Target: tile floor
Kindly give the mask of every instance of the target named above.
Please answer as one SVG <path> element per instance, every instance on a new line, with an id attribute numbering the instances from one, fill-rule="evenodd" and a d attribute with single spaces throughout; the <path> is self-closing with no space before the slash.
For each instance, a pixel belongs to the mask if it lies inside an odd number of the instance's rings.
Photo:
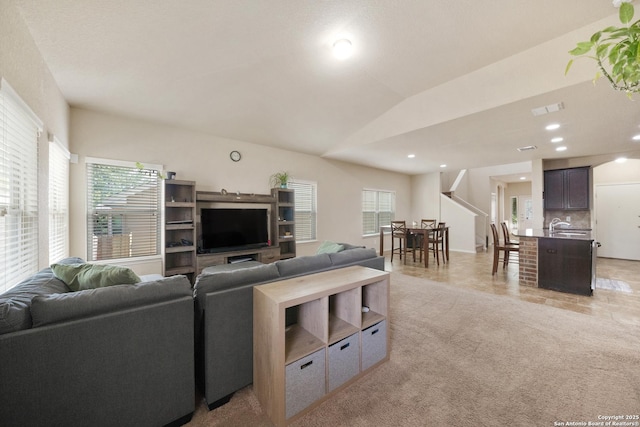
<path id="1" fill-rule="evenodd" d="M 468 288 L 490 293 L 503 295 L 538 304 L 544 304 L 589 315 L 611 319 L 622 323 L 640 325 L 640 261 L 632 261 L 602 258 L 598 258 L 596 267 L 597 277 L 621 280 L 630 285 L 632 293 L 597 288 L 592 296 L 582 296 L 543 289 L 520 286 L 518 282 L 518 264 L 510 264 L 503 271 L 501 263 L 497 275 L 491 276 L 492 253 L 486 252 L 474 254 L 450 252 L 450 263 L 437 265 L 434 260 L 429 262 L 429 269 L 419 262 L 413 262 L 410 255 L 406 265 L 395 254 L 393 263 L 390 262 L 390 255 L 386 253 L 386 271 L 394 271 L 416 277 L 421 277 L 440 282 L 445 282 L 453 286 Z"/>

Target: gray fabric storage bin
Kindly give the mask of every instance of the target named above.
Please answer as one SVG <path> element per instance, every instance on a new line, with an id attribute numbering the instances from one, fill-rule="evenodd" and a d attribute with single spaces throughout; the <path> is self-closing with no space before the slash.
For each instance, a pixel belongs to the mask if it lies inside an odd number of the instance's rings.
<path id="1" fill-rule="evenodd" d="M 359 373 L 360 369 L 360 356 L 359 339 L 358 332 L 328 347 L 328 387 L 330 392 L 337 388 Z"/>
<path id="2" fill-rule="evenodd" d="M 387 353 L 387 331 L 386 320 L 384 320 L 362 331 L 362 370 L 364 371 L 383 359 Z"/>
<path id="3" fill-rule="evenodd" d="M 325 394 L 325 349 L 323 348 L 303 358 L 291 363 L 285 367 L 286 411 L 286 419 L 288 419 L 318 400 Z"/>

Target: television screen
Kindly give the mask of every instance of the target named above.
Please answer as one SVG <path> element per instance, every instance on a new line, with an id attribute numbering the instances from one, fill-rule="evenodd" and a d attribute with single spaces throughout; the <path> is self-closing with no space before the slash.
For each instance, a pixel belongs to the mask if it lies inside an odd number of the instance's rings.
<path id="1" fill-rule="evenodd" d="M 241 247 L 260 247 L 268 245 L 268 218 L 267 209 L 243 209 L 201 208 L 202 246 L 204 251 L 213 251 Z"/>

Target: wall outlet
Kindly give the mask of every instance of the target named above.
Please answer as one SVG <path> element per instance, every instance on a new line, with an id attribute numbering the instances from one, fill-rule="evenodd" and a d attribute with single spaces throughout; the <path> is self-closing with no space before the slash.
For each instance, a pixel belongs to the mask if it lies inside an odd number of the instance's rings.
<path id="1" fill-rule="evenodd" d="M 569 222 L 570 222 L 571 218 L 570 216 L 566 216 L 566 221 Z"/>

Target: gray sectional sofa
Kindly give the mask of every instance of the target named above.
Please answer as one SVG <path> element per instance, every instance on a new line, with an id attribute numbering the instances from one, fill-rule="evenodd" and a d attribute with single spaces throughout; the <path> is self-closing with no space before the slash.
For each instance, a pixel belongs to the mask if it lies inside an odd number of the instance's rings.
<path id="1" fill-rule="evenodd" d="M 198 277 L 194 286 L 196 350 L 196 382 L 202 391 L 208 406 L 212 409 L 227 402 L 234 392 L 252 383 L 253 379 L 253 286 L 293 277 L 355 265 L 360 265 L 384 271 L 384 257 L 377 255 L 375 250 L 341 243 L 344 248 L 341 252 L 293 258 L 269 264 L 253 262 L 207 268 Z"/>
<path id="2" fill-rule="evenodd" d="M 191 285 L 186 277 L 178 276 L 131 285 L 119 285 L 75 292 L 70 292 L 65 283 L 57 279 L 50 268 L 46 268 L 0 296 L 0 426 L 146 426 L 179 425 L 189 420 L 195 406 L 193 319 L 193 297 Z M 82 259 L 70 258 L 61 263 L 79 263 Z"/>
<path id="3" fill-rule="evenodd" d="M 210 409 L 225 403 L 233 393 L 253 382 L 253 285 L 355 265 L 359 265 L 384 270 L 384 258 L 376 255 L 375 250 L 343 244 L 342 252 L 294 258 L 269 264 L 254 262 L 210 267 L 199 276 L 193 288 L 185 276 L 175 276 L 128 285 L 116 285 L 74 292 L 47 267 L 0 296 L 0 426 L 147 426 L 180 425 L 190 420 L 195 407 L 196 382 L 200 385 Z M 83 264 L 80 258 L 67 258 L 59 264 Z"/>

